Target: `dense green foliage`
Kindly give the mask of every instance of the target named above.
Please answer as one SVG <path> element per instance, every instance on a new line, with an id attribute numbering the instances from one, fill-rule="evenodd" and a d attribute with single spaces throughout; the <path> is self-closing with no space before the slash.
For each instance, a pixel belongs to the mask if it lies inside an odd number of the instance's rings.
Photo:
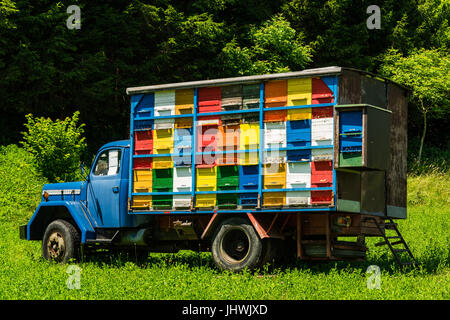
<path id="1" fill-rule="evenodd" d="M 395 49 L 406 58 L 417 49 L 433 50 L 438 49 L 448 58 L 450 34 L 448 20 L 450 7 L 448 0 L 382 0 L 374 2 L 367 0 L 278 0 L 269 1 L 247 0 L 196 0 L 184 1 L 164 0 L 150 1 L 146 0 L 134 1 L 128 0 L 93 2 L 82 0 L 59 1 L 1 0 L 0 5 L 0 95 L 0 144 L 19 142 L 26 114 L 62 119 L 80 110 L 80 121 L 86 124 L 86 135 L 91 155 L 103 143 L 128 137 L 129 120 L 129 97 L 124 93 L 127 87 L 178 81 L 184 81 L 335 65 L 357 68 L 378 73 L 389 49 Z M 436 128 L 448 126 L 448 114 L 430 115 L 425 143 L 443 149 L 447 148 L 448 134 Z M 410 138 L 420 137 L 423 125 L 422 115 L 412 102 L 408 118 Z M 66 26 L 67 6 L 76 4 L 81 7 L 81 29 L 68 30 Z M 377 4 L 381 10 L 381 30 L 369 30 L 366 25 L 368 5 Z"/>
<path id="2" fill-rule="evenodd" d="M 46 181 L 37 170 L 34 165 L 34 159 L 33 155 L 15 145 L 10 145 L 5 147 L 0 147 L 0 174 L 2 178 L 0 180 L 0 217 L 1 221 L 9 221 L 14 222 L 29 217 L 30 212 L 35 209 L 40 200 L 40 194 L 43 185 Z"/>
<path id="3" fill-rule="evenodd" d="M 373 246 L 380 239 L 368 239 L 369 252 L 367 261 L 359 263 L 346 262 L 314 264 L 299 263 L 283 266 L 268 266 L 259 272 L 238 274 L 221 272 L 214 268 L 210 254 L 185 251 L 175 254 L 162 254 L 152 253 L 144 263 L 136 263 L 134 256 L 102 254 L 90 255 L 77 265 L 81 268 L 80 289 L 68 290 L 66 283 L 68 279 L 67 265 L 51 264 L 41 258 L 40 242 L 19 240 L 18 226 L 27 222 L 33 212 L 33 208 L 39 200 L 41 187 L 45 181 L 37 175 L 31 164 L 32 158 L 23 150 L 14 146 L 8 146 L 0 151 L 0 172 L 8 177 L 0 183 L 0 299 L 232 299 L 439 299 L 450 299 L 450 284 L 449 235 L 450 177 L 449 173 L 418 176 L 408 179 L 408 219 L 399 222 L 400 230 L 422 267 L 418 270 L 399 271 L 388 248 Z M 381 269 L 381 289 L 368 289 L 366 285 L 368 277 L 366 270 L 369 265 L 378 265 Z M 20 182 L 24 177 L 29 183 Z M 17 171 L 11 170 L 11 166 L 17 167 Z"/>
<path id="4" fill-rule="evenodd" d="M 51 182 L 73 181 L 79 178 L 79 169 L 81 161 L 81 156 L 86 148 L 85 138 L 83 137 L 84 129 L 84 124 L 78 125 L 79 116 L 79 112 L 75 112 L 71 118 L 68 117 L 62 121 L 58 119 L 54 121 L 49 118 L 35 118 L 30 114 L 26 116 L 27 122 L 25 125 L 27 131 L 23 132 L 23 139 L 22 143 L 26 151 L 32 154 L 37 168 L 41 174 Z"/>
<path id="5" fill-rule="evenodd" d="M 386 55 L 381 69 L 381 73 L 386 76 L 399 83 L 406 85 L 412 89 L 412 100 L 419 108 L 419 110 L 423 117 L 423 128 L 418 155 L 418 163 L 420 163 L 427 126 L 427 121 L 429 114 L 441 117 L 448 117 L 450 113 L 450 56 L 442 51 L 421 49 L 413 52 L 406 58 L 396 50 L 390 50 Z"/>

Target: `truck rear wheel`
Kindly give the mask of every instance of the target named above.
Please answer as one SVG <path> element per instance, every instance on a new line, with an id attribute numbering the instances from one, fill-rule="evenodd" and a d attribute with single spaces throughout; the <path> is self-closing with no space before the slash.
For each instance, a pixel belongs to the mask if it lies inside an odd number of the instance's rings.
<path id="1" fill-rule="evenodd" d="M 53 261 L 61 263 L 66 263 L 70 261 L 70 259 L 74 259 L 78 258 L 80 241 L 79 233 L 72 224 L 62 219 L 59 219 L 52 222 L 47 226 L 42 242 L 42 253 L 44 258 L 50 261 Z"/>
<path id="2" fill-rule="evenodd" d="M 233 271 L 237 272 L 241 271 L 245 268 L 252 269 L 259 267 L 263 257 L 263 245 L 261 240 L 250 222 L 241 218 L 231 218 L 224 221 L 219 227 L 214 235 L 211 249 L 214 262 L 220 269 Z"/>

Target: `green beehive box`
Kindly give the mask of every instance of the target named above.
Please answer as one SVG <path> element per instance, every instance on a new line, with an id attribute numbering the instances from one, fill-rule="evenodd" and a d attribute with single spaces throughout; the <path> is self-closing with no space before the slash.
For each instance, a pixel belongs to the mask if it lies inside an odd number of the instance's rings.
<path id="1" fill-rule="evenodd" d="M 170 209 L 172 208 L 172 204 L 173 196 L 171 195 L 153 195 L 152 200 L 152 205 L 154 209 Z M 170 188 L 157 188 L 153 187 L 153 192 L 170 192 L 173 190 Z"/>
<path id="2" fill-rule="evenodd" d="M 217 172 L 217 186 L 220 187 L 235 187 L 239 186 L 239 171 L 238 166 L 232 165 L 230 166 L 219 166 Z"/>
<path id="3" fill-rule="evenodd" d="M 340 153 L 339 164 L 340 167 L 361 167 L 362 165 L 362 153 L 360 152 L 350 152 L 346 153 Z"/>
<path id="4" fill-rule="evenodd" d="M 166 169 L 153 169 L 152 175 L 153 173 L 152 182 L 153 190 L 160 188 L 165 188 L 172 189 L 173 187 L 173 168 L 170 168 Z"/>
<path id="5" fill-rule="evenodd" d="M 237 207 L 239 202 L 239 198 L 238 194 L 234 193 L 220 193 L 221 190 L 239 190 L 238 186 L 228 187 L 220 187 L 219 185 L 218 189 L 219 193 L 217 195 L 217 205 L 219 209 L 230 209 L 235 208 Z"/>

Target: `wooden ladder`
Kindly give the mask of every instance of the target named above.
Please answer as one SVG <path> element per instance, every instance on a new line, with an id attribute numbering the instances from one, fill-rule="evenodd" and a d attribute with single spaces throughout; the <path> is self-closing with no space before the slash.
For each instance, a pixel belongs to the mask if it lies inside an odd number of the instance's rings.
<path id="1" fill-rule="evenodd" d="M 417 267 L 419 266 L 411 251 L 403 237 L 397 227 L 397 223 L 396 223 L 390 218 L 384 218 L 384 222 L 380 224 L 375 217 L 367 217 L 363 220 L 368 221 L 373 221 L 377 227 L 381 235 L 385 240 L 374 245 L 377 246 L 387 245 L 392 253 L 398 265 L 402 268 L 405 266 L 410 265 Z M 400 254 L 405 251 L 408 255 L 411 261 L 402 261 Z M 386 230 L 391 230 L 395 231 L 395 235 L 389 236 L 386 234 Z M 398 245 L 402 245 L 402 248 L 393 247 Z"/>

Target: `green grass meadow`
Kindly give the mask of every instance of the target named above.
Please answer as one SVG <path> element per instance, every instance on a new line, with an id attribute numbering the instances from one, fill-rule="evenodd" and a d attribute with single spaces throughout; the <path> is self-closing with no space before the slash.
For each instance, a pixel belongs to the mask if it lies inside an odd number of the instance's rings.
<path id="1" fill-rule="evenodd" d="M 450 227 L 450 173 L 440 173 L 408 177 L 408 219 L 399 222 L 399 228 L 421 266 L 419 270 L 399 270 L 387 247 L 373 247 L 381 239 L 368 239 L 369 254 L 366 262 L 298 263 L 284 266 L 268 266 L 263 270 L 238 274 L 218 271 L 214 266 L 210 254 L 185 251 L 175 254 L 150 254 L 146 263 L 136 263 L 134 258 L 121 255 L 100 254 L 86 257 L 84 261 L 76 264 L 81 268 L 80 289 L 68 289 L 67 282 L 70 276 L 67 272 L 68 265 L 52 264 L 42 259 L 40 243 L 19 240 L 18 226 L 27 222 L 39 200 L 39 194 L 44 180 L 28 163 L 29 157 L 23 150 L 13 146 L 0 148 L 0 174 L 2 178 L 0 185 L 0 299 L 231 299 L 432 299 L 450 299 L 449 231 Z M 369 265 L 378 265 L 381 270 L 380 289 L 368 289 L 367 284 L 369 276 L 366 271 Z"/>

